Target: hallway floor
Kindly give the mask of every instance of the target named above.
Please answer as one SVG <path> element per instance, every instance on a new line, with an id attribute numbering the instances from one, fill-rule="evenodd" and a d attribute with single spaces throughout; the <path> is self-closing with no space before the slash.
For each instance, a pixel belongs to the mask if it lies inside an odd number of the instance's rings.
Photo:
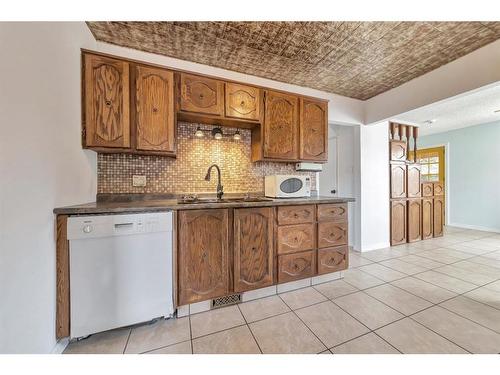
<path id="1" fill-rule="evenodd" d="M 415 353 L 500 353 L 500 234 L 446 227 L 444 237 L 364 253 L 350 252 L 350 267 L 342 279 L 178 319 L 161 320 L 153 324 L 132 327 L 100 333 L 69 345 L 63 353 L 156 353 L 160 354 L 207 353 Z"/>

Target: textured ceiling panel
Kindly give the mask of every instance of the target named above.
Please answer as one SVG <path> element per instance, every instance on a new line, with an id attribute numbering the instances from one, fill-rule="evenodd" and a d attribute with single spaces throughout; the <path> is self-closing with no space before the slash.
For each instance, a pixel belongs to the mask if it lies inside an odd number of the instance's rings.
<path id="1" fill-rule="evenodd" d="M 500 22 L 87 22 L 88 26 L 97 40 L 144 51 L 168 56 L 289 83 L 365 100 L 404 83 L 456 59 L 500 38 Z"/>

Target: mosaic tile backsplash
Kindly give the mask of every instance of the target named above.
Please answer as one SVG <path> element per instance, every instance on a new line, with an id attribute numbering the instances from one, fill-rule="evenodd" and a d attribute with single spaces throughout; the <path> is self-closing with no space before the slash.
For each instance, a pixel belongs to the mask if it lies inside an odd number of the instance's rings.
<path id="1" fill-rule="evenodd" d="M 198 126 L 204 129 L 211 130 L 214 126 L 179 122 L 177 130 L 177 158 L 166 157 L 122 154 L 98 154 L 98 193 L 116 194 L 121 193 L 171 193 L 175 194 L 196 193 L 215 193 L 217 181 L 216 170 L 212 170 L 212 181 L 205 181 L 204 177 L 209 166 L 214 163 L 220 166 L 222 174 L 222 182 L 225 193 L 259 193 L 264 191 L 264 176 L 276 174 L 294 174 L 309 175 L 311 179 L 311 189 L 316 190 L 315 173 L 305 172 L 296 172 L 293 163 L 259 162 L 251 163 L 251 130 L 240 129 L 241 139 L 235 140 L 231 137 L 224 137 L 220 140 L 213 139 L 207 132 L 203 138 L 198 138 L 194 134 Z M 132 187 L 132 175 L 145 175 L 147 180 L 146 187 Z M 232 134 L 236 129 L 223 127 L 223 133 Z"/>

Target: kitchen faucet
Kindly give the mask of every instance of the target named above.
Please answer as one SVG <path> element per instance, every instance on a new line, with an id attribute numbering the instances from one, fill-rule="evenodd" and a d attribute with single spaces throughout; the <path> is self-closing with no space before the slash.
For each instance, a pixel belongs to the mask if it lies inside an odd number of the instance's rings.
<path id="1" fill-rule="evenodd" d="M 216 164 L 212 164 L 208 169 L 205 178 L 206 181 L 210 181 L 211 170 L 215 167 L 217 170 L 218 175 L 217 194 L 217 199 L 222 199 L 223 194 L 224 194 L 223 190 L 223 186 L 221 184 L 221 172 L 219 166 Z"/>

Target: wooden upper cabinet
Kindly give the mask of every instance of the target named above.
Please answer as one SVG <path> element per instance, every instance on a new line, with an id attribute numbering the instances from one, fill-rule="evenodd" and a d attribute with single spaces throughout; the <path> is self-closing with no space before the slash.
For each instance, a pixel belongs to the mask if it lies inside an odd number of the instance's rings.
<path id="1" fill-rule="evenodd" d="M 389 144 L 390 146 L 390 160 L 393 161 L 406 161 L 407 157 L 407 145 L 406 141 L 396 140 L 390 140 Z"/>
<path id="2" fill-rule="evenodd" d="M 183 305 L 222 296 L 229 292 L 229 266 L 228 262 L 229 256 L 229 223 L 228 219 L 229 214 L 227 209 L 212 209 L 208 210 L 193 210 L 179 211 L 178 218 L 178 289 L 179 305 Z"/>
<path id="3" fill-rule="evenodd" d="M 390 216 L 391 244 L 392 246 L 402 244 L 407 242 L 407 200 L 398 200 L 396 201 L 391 201 L 390 206 Z"/>
<path id="4" fill-rule="evenodd" d="M 326 161 L 328 156 L 328 120 L 327 103 L 322 101 L 300 98 L 300 115 L 299 138 L 300 142 L 299 153 L 300 160 L 322 161 Z"/>
<path id="5" fill-rule="evenodd" d="M 85 135 L 84 139 L 85 147 L 97 147 L 130 148 L 129 89 L 129 63 L 120 60 L 91 54 L 84 54 L 84 71 Z"/>
<path id="6" fill-rule="evenodd" d="M 444 184 L 441 182 L 434 182 L 433 185 L 433 192 L 434 196 L 440 196 L 444 195 Z"/>
<path id="7" fill-rule="evenodd" d="M 421 197 L 421 166 L 418 164 L 411 164 L 407 166 L 407 197 L 412 198 Z"/>
<path id="8" fill-rule="evenodd" d="M 407 185 L 406 184 L 406 166 L 403 164 L 391 164 L 390 169 L 390 198 L 406 198 L 407 193 L 406 192 Z"/>
<path id="9" fill-rule="evenodd" d="M 180 76 L 180 110 L 183 111 L 222 116 L 224 111 L 224 82 L 209 78 L 181 73 Z"/>
<path id="10" fill-rule="evenodd" d="M 431 182 L 425 182 L 421 184 L 422 194 L 423 197 L 432 197 L 433 195 L 433 183 Z"/>
<path id="11" fill-rule="evenodd" d="M 225 113 L 226 117 L 258 121 L 261 119 L 261 90 L 258 88 L 229 82 L 225 84 Z"/>
<path id="12" fill-rule="evenodd" d="M 175 138 L 174 91 L 173 72 L 162 69 L 153 68 L 142 66 L 136 66 L 135 86 L 136 128 L 136 149 L 147 151 L 157 151 L 174 152 Z"/>
<path id="13" fill-rule="evenodd" d="M 268 286 L 273 284 L 274 255 L 273 246 L 273 209 L 269 207 L 257 208 L 234 209 L 234 291 L 241 292 L 263 287 Z"/>
<path id="14" fill-rule="evenodd" d="M 275 159 L 294 160 L 298 160 L 298 97 L 268 90 L 265 94 L 265 117 L 263 127 L 263 138 L 264 136 L 263 155 L 266 158 Z"/>

